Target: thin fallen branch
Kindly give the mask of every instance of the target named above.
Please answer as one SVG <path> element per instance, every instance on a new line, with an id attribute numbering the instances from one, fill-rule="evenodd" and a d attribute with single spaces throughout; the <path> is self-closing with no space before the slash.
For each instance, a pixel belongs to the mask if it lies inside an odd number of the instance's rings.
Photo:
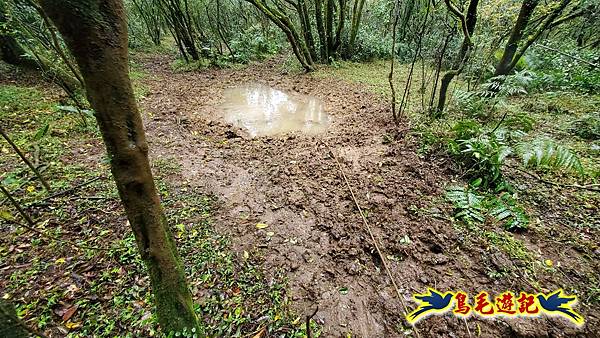
<path id="1" fill-rule="evenodd" d="M 46 197 L 40 201 L 32 204 L 32 205 L 52 199 L 58 197 L 68 194 L 74 191 L 90 184 L 104 178 L 101 176 L 94 178 L 77 185 L 59 192 L 53 194 L 47 197 Z"/>
<path id="2" fill-rule="evenodd" d="M 64 243 L 72 246 L 79 249 L 85 249 L 101 251 L 110 251 L 111 249 L 95 247 L 77 244 L 68 240 L 65 240 L 58 237 L 49 235 L 33 227 L 17 222 L 11 219 L 9 222 L 25 228 L 38 234 L 49 239 Z M 117 251 L 121 250 L 125 250 L 125 248 L 117 248 L 113 250 Z"/>
<path id="3" fill-rule="evenodd" d="M 326 142 L 321 140 L 320 142 L 324 144 L 327 148 L 337 165 L 346 185 L 357 208 L 359 212 L 366 229 L 377 252 L 381 260 L 387 275 L 390 279 L 397 295 L 403 306 L 405 311 L 405 315 L 409 313 L 408 308 L 405 303 L 403 298 L 396 283 L 393 275 L 387 264 L 386 257 L 382 253 L 377 240 L 374 235 L 370 226 L 358 202 L 341 164 L 338 159 L 335 155 L 332 150 Z M 414 331 L 417 338 L 419 338 L 419 334 L 417 328 L 413 326 Z"/>
<path id="4" fill-rule="evenodd" d="M 575 184 L 563 184 L 551 181 L 544 179 L 539 176 L 535 174 L 519 168 L 518 167 L 510 166 L 510 168 L 514 169 L 529 176 L 534 178 L 539 181 L 543 183 L 561 188 L 573 188 L 591 191 L 596 192 L 600 192 L 600 188 L 594 188 L 596 187 L 600 187 L 600 184 L 581 185 Z"/>
<path id="5" fill-rule="evenodd" d="M 17 210 L 19 213 L 26 221 L 31 227 L 35 226 L 35 222 L 33 220 L 13 197 L 10 193 L 4 186 L 0 185 L 0 189 L 2 192 L 10 202 Z"/>
<path id="6" fill-rule="evenodd" d="M 9 144 L 18 155 L 23 161 L 34 173 L 38 178 L 46 190 L 49 192 L 51 191 L 50 185 L 48 183 L 42 176 L 35 166 L 30 162 L 8 135 L 0 125 L 0 134 Z"/>

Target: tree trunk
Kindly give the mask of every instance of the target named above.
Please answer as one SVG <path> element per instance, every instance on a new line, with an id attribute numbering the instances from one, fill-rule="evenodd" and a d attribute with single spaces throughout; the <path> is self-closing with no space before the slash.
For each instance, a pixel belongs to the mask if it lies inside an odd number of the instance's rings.
<path id="1" fill-rule="evenodd" d="M 309 14 L 307 6 L 305 0 L 298 0 L 299 14 L 301 21 L 303 29 L 303 34 L 305 38 L 305 42 L 306 44 L 312 59 L 316 60 L 318 59 L 316 53 L 314 40 L 312 32 L 312 25 Z"/>
<path id="2" fill-rule="evenodd" d="M 444 110 L 447 98 L 447 94 L 450 84 L 453 79 L 457 74 L 457 71 L 453 70 L 446 72 L 442 78 L 440 86 L 440 90 L 438 100 L 438 104 L 433 116 L 435 118 L 441 117 L 443 110 Z"/>
<path id="3" fill-rule="evenodd" d="M 437 107 L 433 115 L 436 119 L 441 116 L 445 107 L 447 96 L 447 92 L 453 79 L 460 74 L 469 58 L 472 46 L 473 45 L 471 37 L 474 31 L 477 20 L 477 8 L 480 0 L 471 0 L 468 7 L 466 15 L 459 11 L 450 0 L 445 0 L 445 3 L 448 9 L 455 17 L 459 19 L 463 34 L 463 40 L 461 44 L 461 49 L 459 54 L 452 69 L 446 72 L 442 78 Z"/>
<path id="4" fill-rule="evenodd" d="M 322 63 L 327 62 L 328 58 L 329 58 L 327 46 L 327 35 L 325 30 L 325 26 L 323 20 L 323 0 L 315 0 L 315 18 L 317 26 L 317 29 L 319 37 L 320 47 L 320 55 Z"/>
<path id="5" fill-rule="evenodd" d="M 512 29 L 501 59 L 496 67 L 494 76 L 506 75 L 511 71 L 510 66 L 518 47 L 518 45 L 522 38 L 529 21 L 537 5 L 539 4 L 539 0 L 523 0 L 518 17 Z"/>
<path id="6" fill-rule="evenodd" d="M 352 14 L 352 21 L 350 31 L 350 35 L 348 49 L 351 53 L 353 51 L 361 20 L 362 16 L 363 8 L 364 8 L 365 0 L 355 0 L 353 9 Z"/>
<path id="7" fill-rule="evenodd" d="M 540 26 L 534 33 L 530 35 L 523 45 L 517 50 L 508 68 L 509 72 L 513 70 L 517 63 L 520 58 L 523 57 L 528 48 L 536 41 L 537 41 L 544 32 L 549 29 L 567 21 L 568 20 L 561 19 L 554 21 L 573 0 L 562 0 L 560 4 L 559 4 L 549 13 Z"/>
<path id="8" fill-rule="evenodd" d="M 18 317 L 16 313 L 15 307 L 11 304 L 3 300 L 0 300 L 0 333 L 6 337 L 17 338 L 26 338 L 30 336 L 30 332 L 20 319 Z"/>
<path id="9" fill-rule="evenodd" d="M 38 67 L 37 63 L 32 59 L 27 57 L 24 49 L 17 42 L 14 37 L 7 35 L 0 35 L 0 59 L 5 62 L 12 65 L 25 68 L 33 69 L 37 69 Z"/>
<path id="10" fill-rule="evenodd" d="M 149 273 L 160 325 L 165 333 L 198 327 L 184 271 L 159 200 L 148 161 L 148 149 L 141 118 L 136 105 L 128 72 L 127 30 L 123 3 L 119 0 L 42 0 L 41 5 L 61 33 L 78 64 L 84 78 L 88 99 L 95 111 L 95 115 L 110 159 L 112 173 L 131 226 L 135 235 L 139 251 Z"/>
<path id="11" fill-rule="evenodd" d="M 326 47 L 328 52 L 327 53 L 329 57 L 333 57 L 334 55 L 333 47 L 334 41 L 333 25 L 334 17 L 334 0 L 326 0 L 325 26 L 327 42 L 327 46 Z M 327 64 L 331 61 L 327 58 L 326 62 Z"/>
<path id="12" fill-rule="evenodd" d="M 290 19 L 282 10 L 282 8 L 269 7 L 266 3 L 261 0 L 245 0 L 253 5 L 284 32 L 289 42 L 296 57 L 303 67 L 308 72 L 314 70 L 314 63 L 311 57 L 311 55 L 306 45 Z"/>
<path id="13" fill-rule="evenodd" d="M 342 32 L 345 24 L 346 12 L 346 0 L 339 0 L 339 16 L 338 23 L 336 31 L 335 36 L 333 47 L 334 53 L 338 51 L 341 45 L 342 41 Z"/>
<path id="14" fill-rule="evenodd" d="M 5 62 L 12 65 L 32 69 L 37 69 L 38 67 L 37 63 L 32 59 L 27 57 L 25 51 L 14 37 L 8 34 L 5 34 L 1 28 L 0 31 L 0 59 Z M 4 25 L 9 25 L 5 11 L 4 3 L 0 1 L 0 27 Z"/>

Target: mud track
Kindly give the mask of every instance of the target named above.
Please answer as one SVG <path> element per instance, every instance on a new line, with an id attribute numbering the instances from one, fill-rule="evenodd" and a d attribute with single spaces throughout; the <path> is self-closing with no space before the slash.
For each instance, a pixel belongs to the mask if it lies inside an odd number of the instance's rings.
<path id="1" fill-rule="evenodd" d="M 424 291 L 428 285 L 443 290 L 455 290 L 499 292 L 507 289 L 533 291 L 531 286 L 512 277 L 500 283 L 486 276 L 486 266 L 509 264 L 507 256 L 484 248 L 460 247 L 464 240 L 435 206 L 443 194 L 443 188 L 451 179 L 451 173 L 443 159 L 421 159 L 416 153 L 416 143 L 409 138 L 388 142 L 393 130 L 387 105 L 359 86 L 332 79 L 300 74 L 285 75 L 276 60 L 238 70 L 209 70 L 187 73 L 172 73 L 169 59 L 148 56 L 139 60 L 150 75 L 143 81 L 149 90 L 141 102 L 153 158 L 177 161 L 183 168 L 182 173 L 170 178 L 183 188 L 189 186 L 217 197 L 220 202 L 215 216 L 218 229 L 232 235 L 235 252 L 259 252 L 264 255 L 267 269 L 284 269 L 288 275 L 293 305 L 298 313 L 308 315 L 317 305 L 319 309 L 315 319 L 322 325 L 324 336 L 345 336 L 348 332 L 357 337 L 404 337 L 402 303 L 396 295 L 370 240 L 334 160 L 324 143 L 328 144 L 340 161 L 378 239 L 407 304 L 411 309 L 415 306 L 410 294 Z M 323 100 L 326 112 L 333 118 L 328 132 L 319 136 L 292 134 L 275 137 L 250 138 L 242 131 L 222 122 L 220 107 L 224 88 L 255 81 L 289 92 L 313 95 Z M 438 316 L 424 321 L 418 325 L 420 336 L 444 337 L 521 335 L 526 336 L 560 336 L 578 334 L 597 334 L 597 325 L 589 324 L 584 331 L 573 328 L 560 319 L 511 320 L 507 321 L 470 319 L 467 323 L 450 316 Z M 268 224 L 267 229 L 256 229 L 258 222 Z M 587 317 L 588 321 L 598 323 L 597 317 Z"/>

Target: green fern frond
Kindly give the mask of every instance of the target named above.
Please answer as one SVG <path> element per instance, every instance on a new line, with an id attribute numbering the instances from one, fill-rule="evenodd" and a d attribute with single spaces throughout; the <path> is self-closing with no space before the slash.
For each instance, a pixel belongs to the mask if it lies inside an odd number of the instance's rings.
<path id="1" fill-rule="evenodd" d="M 505 194 L 497 198 L 492 199 L 489 209 L 489 214 L 495 218 L 498 221 L 502 223 L 507 231 L 526 230 L 529 223 L 529 218 L 524 209 L 518 206 L 515 200 L 509 194 Z"/>
<path id="2" fill-rule="evenodd" d="M 498 97 L 496 98 L 508 97 L 523 94 L 527 94 L 526 87 L 533 81 L 535 73 L 525 70 L 511 75 L 502 75 L 490 78 L 487 82 L 481 85 L 481 89 L 475 94 L 481 97 L 487 98 L 491 98 Z"/>
<path id="3" fill-rule="evenodd" d="M 486 219 L 483 214 L 484 208 L 482 202 L 482 197 L 478 195 L 474 192 L 464 187 L 456 186 L 447 188 L 446 197 L 454 206 L 456 210 L 455 217 L 463 220 L 468 223 L 477 222 L 482 222 Z"/>
<path id="4" fill-rule="evenodd" d="M 518 143 L 515 148 L 516 152 L 522 160 L 525 166 L 536 167 L 548 167 L 556 169 L 567 169 L 574 170 L 583 175 L 583 167 L 577 155 L 569 149 L 559 144 L 550 139 L 542 138 L 544 139 L 536 139 L 532 141 L 523 141 Z"/>

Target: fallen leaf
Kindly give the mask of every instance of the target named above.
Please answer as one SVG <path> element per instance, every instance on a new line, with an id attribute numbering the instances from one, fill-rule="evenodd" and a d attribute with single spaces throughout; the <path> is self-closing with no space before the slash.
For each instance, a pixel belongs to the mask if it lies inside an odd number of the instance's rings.
<path id="1" fill-rule="evenodd" d="M 76 311 L 78 307 L 78 305 L 73 305 L 65 310 L 62 316 L 62 320 L 64 321 L 68 321 L 74 314 Z"/>
<path id="2" fill-rule="evenodd" d="M 64 264 L 66 262 L 65 258 L 58 258 L 60 259 L 56 259 L 55 264 Z"/>
<path id="3" fill-rule="evenodd" d="M 553 261 L 549 259 L 546 259 L 544 262 L 546 266 L 551 267 L 553 266 Z"/>
<path id="4" fill-rule="evenodd" d="M 266 328 L 262 328 L 257 334 L 252 337 L 255 338 L 261 338 L 264 334 L 266 332 Z"/>
<path id="5" fill-rule="evenodd" d="M 257 223 L 256 226 L 257 229 L 264 229 L 268 227 L 268 225 L 264 223 Z"/>
<path id="6" fill-rule="evenodd" d="M 69 329 L 75 329 L 81 327 L 81 323 L 75 322 L 67 322 L 65 325 L 66 328 Z"/>
<path id="7" fill-rule="evenodd" d="M 244 251 L 243 254 L 243 256 L 245 260 L 249 259 L 249 253 L 246 251 Z"/>

